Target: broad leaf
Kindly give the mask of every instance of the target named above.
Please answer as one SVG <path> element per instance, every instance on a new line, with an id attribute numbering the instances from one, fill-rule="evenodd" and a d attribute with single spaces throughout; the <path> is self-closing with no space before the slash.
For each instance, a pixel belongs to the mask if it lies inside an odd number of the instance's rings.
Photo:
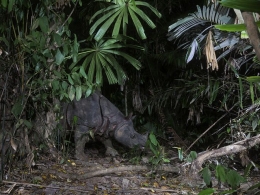
<path id="1" fill-rule="evenodd" d="M 207 186 L 209 186 L 211 182 L 211 173 L 208 167 L 204 167 L 206 168 L 203 168 L 202 173 L 203 179 Z"/>
<path id="2" fill-rule="evenodd" d="M 218 180 L 218 181 L 224 183 L 226 180 L 226 175 L 225 168 L 223 166 L 219 165 L 217 165 L 216 170 L 216 176 Z"/>
<path id="3" fill-rule="evenodd" d="M 47 33 L 49 29 L 48 18 L 46 16 L 42 16 L 44 17 L 39 18 L 39 25 L 42 31 L 42 32 Z"/>
<path id="4" fill-rule="evenodd" d="M 239 9 L 243 11 L 255 12 L 260 13 L 260 1 L 258 0 L 245 0 L 247 1 L 243 0 L 221 0 L 220 3 L 224 6 L 232 8 Z"/>
<path id="5" fill-rule="evenodd" d="M 245 24 L 228 24 L 224 25 L 214 25 L 215 27 L 216 28 L 220 30 L 232 32 L 245 31 L 246 29 L 246 28 Z M 257 25 L 260 29 L 260 21 L 259 21 L 255 23 L 257 24 Z"/>

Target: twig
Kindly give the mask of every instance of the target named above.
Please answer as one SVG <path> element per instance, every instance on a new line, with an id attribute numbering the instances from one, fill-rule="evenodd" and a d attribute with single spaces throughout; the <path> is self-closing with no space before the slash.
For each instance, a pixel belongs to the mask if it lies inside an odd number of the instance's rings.
<path id="1" fill-rule="evenodd" d="M 4 191 L 0 191 L 0 193 L 6 194 L 10 194 L 12 190 L 13 190 L 16 185 L 17 184 L 12 184 L 12 186 L 8 189 Z"/>
<path id="2" fill-rule="evenodd" d="M 151 188 L 143 187 L 139 189 L 149 191 L 156 192 L 172 192 L 179 193 L 179 190 L 165 189 Z"/>
<path id="3" fill-rule="evenodd" d="M 17 185 L 22 185 L 34 187 L 45 188 L 59 189 L 64 190 L 76 191 L 81 192 L 85 192 L 85 193 L 90 191 L 94 191 L 92 190 L 84 190 L 74 189 L 63 187 L 54 186 L 50 186 L 35 184 L 23 182 L 16 182 L 3 180 L 2 182 L 7 184 L 9 183 Z"/>
<path id="4" fill-rule="evenodd" d="M 66 23 L 71 16 L 73 12 L 74 12 L 76 7 L 78 3 L 78 0 L 77 0 L 75 4 L 73 9 L 67 18 L 61 26 L 60 28 L 62 28 Z"/>
<path id="5" fill-rule="evenodd" d="M 229 114 L 229 112 L 238 104 L 234 104 L 236 105 L 232 105 L 234 106 L 232 107 L 223 115 L 215 122 L 206 130 L 187 148 L 189 149 L 186 149 L 185 154 L 188 150 L 189 151 L 190 148 L 202 137 L 210 130 L 211 130 L 212 126 L 213 127 L 222 119 L 228 114 Z"/>

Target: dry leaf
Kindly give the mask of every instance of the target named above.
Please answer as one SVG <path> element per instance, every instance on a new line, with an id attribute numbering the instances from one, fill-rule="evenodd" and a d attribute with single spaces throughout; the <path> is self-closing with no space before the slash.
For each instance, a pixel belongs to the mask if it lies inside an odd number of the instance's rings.
<path id="1" fill-rule="evenodd" d="M 154 188 L 159 188 L 159 183 L 158 182 L 154 182 L 153 185 Z"/>
<path id="2" fill-rule="evenodd" d="M 14 141 L 12 137 L 11 139 L 11 144 L 12 148 L 16 151 L 17 149 L 17 145 Z"/>
<path id="3" fill-rule="evenodd" d="M 211 66 L 212 68 L 212 70 L 218 70 L 218 65 L 215 52 L 212 39 L 212 33 L 213 32 L 209 31 L 206 42 L 205 49 L 206 56 L 207 60 L 207 68 L 208 70 Z"/>
<path id="4" fill-rule="evenodd" d="M 162 191 L 163 190 L 166 190 L 171 189 L 167 186 L 161 186 Z"/>

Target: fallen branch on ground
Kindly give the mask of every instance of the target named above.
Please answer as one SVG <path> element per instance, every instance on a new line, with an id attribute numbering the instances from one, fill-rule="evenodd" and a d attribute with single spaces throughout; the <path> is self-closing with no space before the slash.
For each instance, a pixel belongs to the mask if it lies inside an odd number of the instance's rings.
<path id="1" fill-rule="evenodd" d="M 195 161 L 192 163 L 191 168 L 191 173 L 193 177 L 197 177 L 198 176 L 198 172 L 202 169 L 202 165 L 205 161 L 209 159 L 232 154 L 244 151 L 251 148 L 256 145 L 260 143 L 260 133 L 259 135 L 240 141 L 239 141 L 235 143 L 218 149 L 210 151 L 203 152 L 199 154 Z"/>
<path id="2" fill-rule="evenodd" d="M 86 173 L 81 175 L 77 174 L 74 173 L 73 175 L 68 173 L 59 172 L 55 170 L 50 170 L 49 173 L 56 174 L 61 177 L 65 178 L 83 180 L 81 179 L 85 179 L 97 176 L 106 175 L 113 173 L 119 172 L 130 171 L 148 171 L 152 170 L 157 171 L 163 171 L 168 172 L 179 173 L 180 171 L 181 170 L 177 167 L 172 166 L 174 165 L 164 165 L 157 167 L 154 169 L 153 170 L 150 166 L 140 165 L 131 165 L 127 166 L 122 166 L 104 169 L 99 170 Z"/>

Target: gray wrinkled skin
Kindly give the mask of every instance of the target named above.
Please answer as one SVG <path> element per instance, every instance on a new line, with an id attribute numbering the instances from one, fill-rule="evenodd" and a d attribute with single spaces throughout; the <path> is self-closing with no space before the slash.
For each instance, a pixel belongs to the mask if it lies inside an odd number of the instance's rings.
<path id="1" fill-rule="evenodd" d="M 116 150 L 112 146 L 112 144 L 109 138 L 113 137 L 116 140 L 122 144 L 130 148 L 137 146 L 144 147 L 147 139 L 147 136 L 137 133 L 134 129 L 132 121 L 132 116 L 125 117 L 122 112 L 107 99 L 98 92 L 96 92 L 87 98 L 84 98 L 78 101 L 74 101 L 65 108 L 65 114 L 67 123 L 70 127 L 75 126 L 75 132 L 76 158 L 82 160 L 86 159 L 84 152 L 85 145 L 89 140 L 89 136 L 88 134 L 90 130 L 93 131 L 96 138 L 103 142 L 107 150 L 106 154 L 114 156 L 118 154 Z M 76 125 L 73 125 L 73 119 L 75 115 L 77 119 Z"/>

